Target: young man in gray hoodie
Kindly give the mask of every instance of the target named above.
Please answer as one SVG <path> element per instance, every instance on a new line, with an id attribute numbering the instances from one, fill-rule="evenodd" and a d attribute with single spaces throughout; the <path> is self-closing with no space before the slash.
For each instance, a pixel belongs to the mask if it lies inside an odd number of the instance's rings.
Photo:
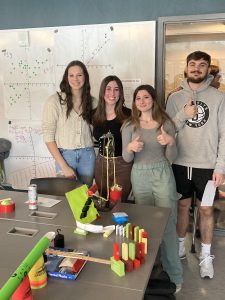
<path id="1" fill-rule="evenodd" d="M 225 94 L 210 86 L 213 76 L 209 75 L 210 71 L 211 58 L 206 52 L 196 51 L 187 56 L 187 63 L 185 71 L 187 75 L 181 85 L 183 89 L 173 94 L 168 98 L 167 107 L 167 112 L 174 120 L 177 130 L 177 138 L 176 136 L 178 154 L 173 164 L 173 169 L 177 186 L 177 191 L 182 195 L 178 205 L 178 214 L 177 231 L 179 238 L 179 255 L 181 259 L 186 257 L 184 243 L 189 221 L 189 211 L 191 204 L 193 193 L 196 193 L 200 216 L 201 247 L 200 260 L 200 274 L 202 278 L 208 277 L 212 279 L 214 274 L 213 265 L 214 255 L 211 255 L 211 246 L 213 235 L 214 220 L 213 213 L 213 206 L 201 206 L 201 202 L 206 185 L 209 180 L 213 180 L 216 188 L 224 182 L 225 174 Z"/>

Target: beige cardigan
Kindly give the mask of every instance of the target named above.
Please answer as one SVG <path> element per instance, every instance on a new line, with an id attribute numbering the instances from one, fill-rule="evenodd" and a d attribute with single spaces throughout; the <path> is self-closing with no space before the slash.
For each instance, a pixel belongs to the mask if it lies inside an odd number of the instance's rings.
<path id="1" fill-rule="evenodd" d="M 49 97 L 44 106 L 43 112 L 42 125 L 42 130 L 43 134 L 44 142 L 56 142 L 58 148 L 71 149 L 77 149 L 82 148 L 89 147 L 93 146 L 92 134 L 90 125 L 80 116 L 73 110 L 70 113 L 69 117 L 66 116 L 67 106 L 65 105 L 61 105 L 57 93 Z M 93 97 L 93 108 L 96 107 L 97 101 Z M 65 94 L 62 93 L 62 97 L 65 98 Z"/>

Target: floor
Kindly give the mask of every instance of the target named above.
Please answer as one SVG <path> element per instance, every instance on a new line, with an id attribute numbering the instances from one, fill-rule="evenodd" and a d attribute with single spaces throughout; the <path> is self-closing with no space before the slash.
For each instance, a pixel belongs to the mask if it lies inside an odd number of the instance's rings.
<path id="1" fill-rule="evenodd" d="M 182 261 L 183 268 L 184 274 L 184 281 L 182 289 L 176 296 L 176 300 L 202 300 L 200 299 L 209 300 L 220 300 L 225 299 L 225 240 L 225 236 L 220 236 L 220 233 L 215 233 L 213 243 L 212 252 L 215 256 L 214 263 L 214 270 L 215 274 L 213 279 L 201 279 L 199 273 L 199 258 L 198 260 L 200 246 L 200 242 L 197 238 L 196 240 L 195 246 L 196 254 L 191 253 L 192 239 L 191 233 L 188 233 L 186 240 L 186 244 L 187 258 Z"/>

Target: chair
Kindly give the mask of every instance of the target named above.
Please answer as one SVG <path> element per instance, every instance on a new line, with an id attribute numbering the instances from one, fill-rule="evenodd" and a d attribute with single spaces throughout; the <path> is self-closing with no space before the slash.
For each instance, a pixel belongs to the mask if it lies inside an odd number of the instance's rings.
<path id="1" fill-rule="evenodd" d="M 34 178 L 30 180 L 30 184 L 36 184 L 37 186 L 37 192 L 40 194 L 45 194 L 59 196 L 65 196 L 65 193 L 74 189 L 82 185 L 82 183 L 77 180 L 61 177 L 47 177 L 45 178 Z"/>
<path id="2" fill-rule="evenodd" d="M 3 184 L 5 180 L 4 164 L 4 161 L 0 159 L 0 189 L 4 189 Z"/>
<path id="3" fill-rule="evenodd" d="M 11 142 L 9 140 L 2 138 L 0 138 L 0 189 L 5 189 L 4 185 L 6 184 L 6 178 L 4 166 L 4 159 L 6 159 L 9 155 L 11 147 Z"/>

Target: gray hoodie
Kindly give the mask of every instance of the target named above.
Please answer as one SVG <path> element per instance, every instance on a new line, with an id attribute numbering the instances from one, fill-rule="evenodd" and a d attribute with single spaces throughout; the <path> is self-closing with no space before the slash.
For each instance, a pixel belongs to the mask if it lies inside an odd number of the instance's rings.
<path id="1" fill-rule="evenodd" d="M 185 78 L 181 85 L 183 89 L 171 95 L 168 100 L 166 109 L 168 114 L 171 116 L 175 123 L 177 130 L 177 138 L 176 136 L 178 154 L 174 164 L 197 168 L 214 169 L 216 172 L 225 174 L 225 94 L 210 86 L 212 76 L 209 75 L 203 84 L 195 91 L 192 90 L 187 82 Z M 198 108 L 198 112 L 196 117 L 192 119 L 187 118 L 184 112 L 184 107 L 187 103 L 190 97 L 191 96 L 193 101 Z"/>

